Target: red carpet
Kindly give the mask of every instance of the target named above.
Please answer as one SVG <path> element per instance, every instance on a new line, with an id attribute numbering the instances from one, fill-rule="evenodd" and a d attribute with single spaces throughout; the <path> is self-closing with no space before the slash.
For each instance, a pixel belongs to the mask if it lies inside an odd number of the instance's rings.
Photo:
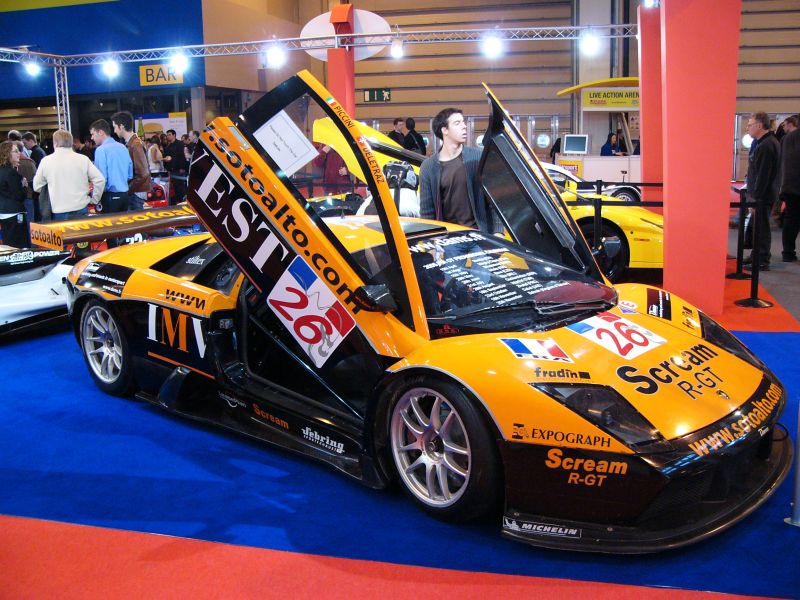
<path id="1" fill-rule="evenodd" d="M 734 595 L 583 582 L 578 581 L 443 570 L 266 550 L 171 537 L 12 517 L 0 517 L 0 599 L 49 598 L 90 600 L 94 599 L 189 598 L 196 600 L 207 598 L 413 598 L 417 600 L 449 598 L 484 600 L 488 598 L 572 598 L 630 600 L 651 599 L 754 598 Z"/>
<path id="2" fill-rule="evenodd" d="M 726 279 L 723 314 L 714 318 L 729 330 L 740 331 L 783 332 L 800 332 L 800 323 L 785 309 L 760 284 L 758 290 L 758 298 L 772 302 L 773 306 L 769 308 L 743 308 L 733 303 L 737 300 L 749 298 L 751 294 L 751 281 Z M 733 272 L 735 268 L 735 261 L 728 260 L 728 272 Z"/>

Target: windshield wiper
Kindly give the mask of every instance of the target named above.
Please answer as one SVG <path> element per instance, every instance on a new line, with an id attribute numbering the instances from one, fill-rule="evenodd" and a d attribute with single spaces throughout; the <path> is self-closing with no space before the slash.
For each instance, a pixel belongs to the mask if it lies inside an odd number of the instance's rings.
<path id="1" fill-rule="evenodd" d="M 458 316 L 459 318 L 470 317 L 477 315 L 493 312 L 498 312 L 511 311 L 523 309 L 532 309 L 539 313 L 538 303 L 533 300 L 527 300 L 527 301 L 505 305 L 494 305 L 478 309 Z"/>
<path id="2" fill-rule="evenodd" d="M 586 300 L 573 302 L 539 302 L 536 306 L 538 312 L 543 315 L 553 315 L 575 311 L 596 310 L 598 311 L 607 310 L 615 306 L 616 302 L 611 300 L 597 299 Z"/>

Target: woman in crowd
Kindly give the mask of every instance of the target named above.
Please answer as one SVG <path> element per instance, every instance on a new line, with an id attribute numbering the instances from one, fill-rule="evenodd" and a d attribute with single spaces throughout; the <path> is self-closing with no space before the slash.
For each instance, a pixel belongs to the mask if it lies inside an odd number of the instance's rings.
<path id="1" fill-rule="evenodd" d="M 155 135 L 145 141 L 149 169 L 151 173 L 159 173 L 163 171 L 163 155 L 161 149 L 159 137 Z"/>
<path id="2" fill-rule="evenodd" d="M 607 139 L 606 143 L 601 147 L 601 156 L 621 156 L 625 153 L 621 151 L 617 139 L 617 135 L 613 133 L 609 133 Z"/>
<path id="3" fill-rule="evenodd" d="M 0 145 L 0 214 L 19 213 L 25 213 L 24 201 L 26 196 L 25 190 L 27 183 L 18 171 L 20 152 L 15 142 L 9 141 L 3 141 Z M 30 246 L 30 240 L 27 226 L 25 222 L 19 222 L 18 217 L 10 217 L 1 221 L 3 244 L 20 248 Z"/>

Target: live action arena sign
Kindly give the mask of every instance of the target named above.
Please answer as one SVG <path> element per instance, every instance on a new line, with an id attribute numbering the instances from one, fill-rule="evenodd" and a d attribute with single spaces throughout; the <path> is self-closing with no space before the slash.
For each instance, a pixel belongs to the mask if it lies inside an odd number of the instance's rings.
<path id="1" fill-rule="evenodd" d="M 625 112 L 632 111 L 638 111 L 640 108 L 640 100 L 639 89 L 634 87 L 617 87 L 613 88 L 590 88 L 582 90 L 581 95 L 581 102 L 583 111 L 621 111 Z"/>

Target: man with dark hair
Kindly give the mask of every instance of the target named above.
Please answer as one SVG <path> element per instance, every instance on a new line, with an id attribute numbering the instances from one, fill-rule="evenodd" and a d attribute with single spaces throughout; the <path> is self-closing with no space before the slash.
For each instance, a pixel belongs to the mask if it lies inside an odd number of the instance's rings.
<path id="1" fill-rule="evenodd" d="M 125 146 L 111 138 L 111 127 L 107 121 L 102 118 L 93 122 L 90 126 L 91 136 L 96 145 L 95 158 L 94 164 L 106 180 L 106 186 L 102 198 L 102 213 L 115 213 L 127 211 L 129 206 L 128 191 L 128 183 L 133 177 L 133 165 L 128 151 Z"/>
<path id="2" fill-rule="evenodd" d="M 41 161 L 46 155 L 45 151 L 38 144 L 36 135 L 29 131 L 22 135 L 22 141 L 29 154 L 30 158 L 35 161 L 37 168 Z"/>
<path id="3" fill-rule="evenodd" d="M 187 152 L 189 160 L 191 160 L 191 157 L 194 153 L 197 144 L 199 140 L 200 134 L 197 130 L 193 130 L 188 133 L 189 141 L 186 147 Z"/>
<path id="4" fill-rule="evenodd" d="M 755 209 L 750 208 L 751 215 L 755 215 L 759 241 L 758 252 L 760 269 L 768 271 L 771 254 L 771 235 L 769 219 L 771 208 L 778 196 L 778 174 L 780 162 L 780 145 L 775 135 L 770 129 L 770 118 L 765 112 L 755 112 L 749 118 L 747 126 L 748 132 L 753 139 L 758 141 L 756 149 L 750 156 L 746 180 L 748 194 L 756 203 Z M 752 265 L 756 250 L 755 245 L 753 252 L 745 262 Z"/>
<path id="5" fill-rule="evenodd" d="M 800 133 L 798 115 L 793 115 L 784 121 L 785 136 L 781 141 L 781 181 L 779 199 L 785 205 L 784 221 L 782 235 L 782 258 L 784 262 L 793 262 L 797 260 L 796 247 L 796 241 L 800 228 Z"/>
<path id="6" fill-rule="evenodd" d="M 391 139 L 396 142 L 403 148 L 405 137 L 401 130 L 402 130 L 403 119 L 399 118 L 395 118 L 393 122 L 393 130 L 386 135 Z"/>
<path id="7" fill-rule="evenodd" d="M 481 153 L 479 149 L 465 146 L 467 131 L 465 119 L 460 109 L 450 108 L 438 112 L 433 121 L 433 134 L 442 141 L 441 151 L 424 160 L 420 169 L 420 217 L 455 223 L 475 228 L 492 234 L 495 230 L 491 211 L 485 201 L 477 175 Z"/>
<path id="8" fill-rule="evenodd" d="M 42 219 L 38 204 L 39 193 L 34 192 L 33 181 L 37 171 L 37 167 L 34 161 L 24 153 L 24 146 L 22 141 L 14 141 L 20 153 L 19 161 L 17 169 L 19 173 L 27 183 L 25 190 L 26 197 L 24 202 L 29 222 L 37 222 Z"/>
<path id="9" fill-rule="evenodd" d="M 169 129 L 166 133 L 167 146 L 164 148 L 163 157 L 164 165 L 166 169 L 170 174 L 170 181 L 174 194 L 174 199 L 175 203 L 179 203 L 183 201 L 185 195 L 186 189 L 188 163 L 185 157 L 183 144 L 177 139 L 177 135 L 175 129 Z"/>
<path id="10" fill-rule="evenodd" d="M 142 210 L 152 185 L 148 163 L 143 143 L 134 130 L 135 125 L 133 117 L 129 111 L 122 111 L 114 114 L 111 118 L 116 135 L 125 141 L 133 166 L 133 177 L 128 184 L 129 210 Z"/>
<path id="11" fill-rule="evenodd" d="M 409 116 L 405 122 L 406 128 L 408 132 L 405 136 L 403 147 L 411 151 L 424 155 L 426 154 L 426 144 L 424 139 L 415 129 L 415 120 Z"/>

